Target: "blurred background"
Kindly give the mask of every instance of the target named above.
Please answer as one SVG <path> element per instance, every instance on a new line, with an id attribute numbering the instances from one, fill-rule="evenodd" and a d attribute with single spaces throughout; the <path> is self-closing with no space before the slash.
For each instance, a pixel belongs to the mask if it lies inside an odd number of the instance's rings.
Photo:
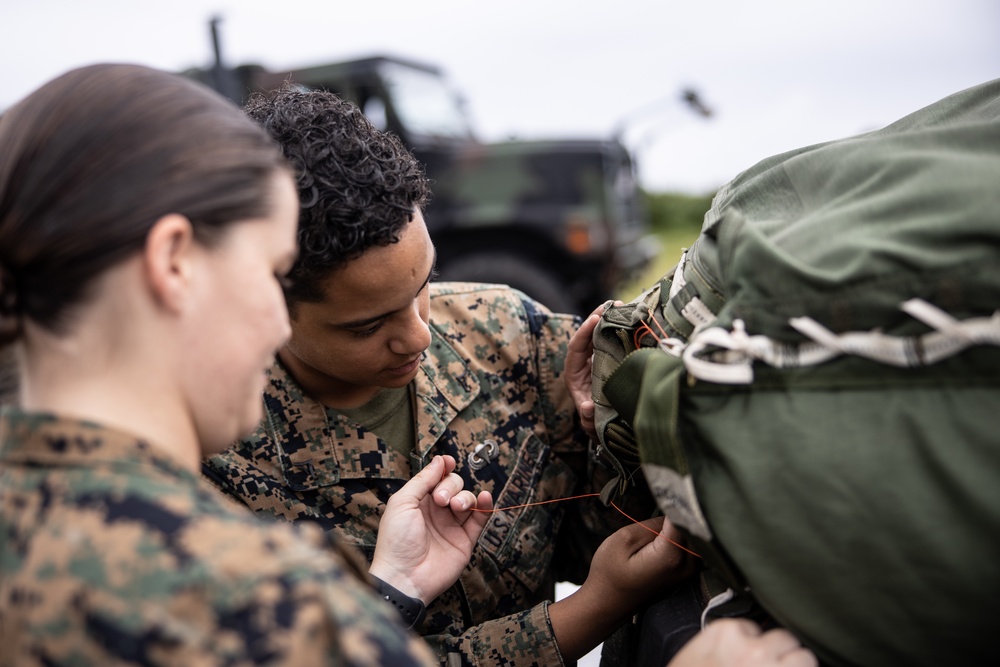
<path id="1" fill-rule="evenodd" d="M 75 65 L 103 61 L 131 61 L 171 70 L 210 65 L 213 57 L 207 25 L 210 16 L 223 17 L 223 57 L 228 65 L 254 62 L 272 69 L 301 67 L 386 52 L 437 64 L 464 98 L 476 132 L 484 139 L 612 134 L 623 121 L 632 120 L 627 138 L 639 161 L 641 184 L 653 191 L 708 192 L 760 158 L 788 149 L 877 127 L 959 89 L 1000 75 L 1000 4 L 992 0 L 842 0 L 831 4 L 790 0 L 726 1 L 619 0 L 613 3 L 572 0 L 512 0 L 495 4 L 454 0 L 338 2 L 334 0 L 174 0 L 168 4 L 120 0 L 39 0 L 32 2 L 0 2 L 0 110 L 48 79 Z M 692 113 L 679 99 L 684 89 L 695 89 L 714 114 L 706 119 Z"/>
<path id="2" fill-rule="evenodd" d="M 470 252 L 504 247 L 502 236 L 448 237 L 446 226 L 508 229 L 520 244 L 502 257 L 508 264 L 527 257 L 539 274 L 549 273 L 551 300 L 574 294 L 564 307 L 585 310 L 609 293 L 627 300 L 669 268 L 694 236 L 716 188 L 759 160 L 788 149 L 875 129 L 951 93 L 1000 76 L 1000 4 L 994 0 L 841 0 L 824 4 L 794 0 L 738 0 L 582 2 L 578 0 L 509 0 L 497 4 L 454 0 L 338 2 L 334 0 L 173 0 L 169 4 L 118 0 L 3 0 L 0 7 L 0 111 L 68 68 L 96 62 L 135 62 L 177 72 L 199 69 L 203 80 L 217 66 L 259 65 L 264 72 L 280 73 L 383 54 L 429 65 L 465 116 L 481 162 L 488 143 L 528 142 L 531 154 L 545 159 L 583 149 L 578 144 L 531 144 L 587 139 L 586 150 L 618 165 L 593 178 L 605 180 L 603 192 L 586 201 L 580 179 L 556 205 L 536 179 L 532 195 L 517 195 L 517 207 L 488 202 L 466 217 L 444 207 L 457 189 L 480 197 L 496 177 L 487 172 L 484 185 L 453 185 L 444 174 L 436 177 L 433 223 L 442 229 L 435 241 L 460 268 Z M 467 139 L 448 148 L 461 170 L 471 170 Z M 586 284 L 568 268 L 576 262 L 584 274 L 608 273 L 601 285 Z M 549 240 L 531 235 L 555 228 L 564 247 L 539 251 Z M 218 64 L 208 24 L 212 17 L 219 18 Z M 452 275 L 504 280 L 502 261 L 493 276 Z M 523 289 L 542 289 L 543 274 Z M 427 142 L 413 150 L 426 161 Z M 544 199 L 547 215 L 530 208 Z M 580 665 L 597 665 L 596 651 Z M 632 228 L 614 216 L 635 217 Z M 629 245 L 632 259 L 622 260 L 623 245 Z M 624 158 L 610 150 L 618 143 L 625 149 Z M 627 271 L 609 264 L 633 264 Z"/>
<path id="3" fill-rule="evenodd" d="M 122 0 L 39 0 L 30 3 L 8 0 L 0 4 L 0 111 L 55 75 L 75 66 L 108 60 L 141 63 L 173 71 L 209 70 L 217 63 L 208 22 L 218 17 L 218 55 L 225 68 L 254 64 L 269 72 L 285 72 L 377 55 L 409 59 L 433 67 L 466 118 L 471 135 L 480 143 L 580 139 L 618 141 L 627 151 L 635 183 L 605 173 L 608 190 L 636 186 L 640 207 L 627 215 L 640 218 L 634 230 L 612 219 L 616 202 L 563 201 L 559 221 L 533 219 L 521 205 L 520 243 L 537 249 L 550 242 L 534 235 L 543 225 L 559 227 L 558 247 L 529 259 L 552 283 L 543 290 L 544 276 L 522 286 L 503 272 L 485 276 L 471 273 L 466 261 L 444 277 L 511 282 L 562 309 L 583 311 L 607 296 L 629 297 L 668 268 L 694 234 L 717 187 L 762 158 L 790 149 L 875 129 L 951 93 L 1000 75 L 1000 4 L 992 0 L 841 0 L 835 4 L 785 0 L 676 2 L 665 0 L 619 0 L 615 3 L 572 0 L 512 0 L 496 4 L 454 0 L 337 2 L 332 0 L 174 0 L 169 3 L 141 3 Z M 433 173 L 437 184 L 428 225 L 505 225 L 512 230 L 513 219 L 499 219 L 497 201 L 481 202 L 475 216 L 455 221 L 444 212 L 454 191 L 469 192 L 468 178 L 460 187 Z M 452 257 L 467 258 L 471 247 L 503 247 L 497 236 L 468 238 L 452 246 L 442 230 L 435 239 L 447 270 Z M 602 284 L 586 284 L 581 275 L 603 272 Z M 524 250 L 514 249 L 504 259 L 511 262 Z"/>

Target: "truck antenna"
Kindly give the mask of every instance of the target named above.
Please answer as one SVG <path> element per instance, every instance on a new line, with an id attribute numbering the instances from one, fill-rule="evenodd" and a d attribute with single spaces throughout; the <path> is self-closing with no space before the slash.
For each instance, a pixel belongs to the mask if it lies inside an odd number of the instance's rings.
<path id="1" fill-rule="evenodd" d="M 210 20 L 210 28 L 214 57 L 211 73 L 215 90 L 238 105 L 242 103 L 242 96 L 234 72 L 223 65 L 219 29 L 222 18 L 214 15 Z"/>

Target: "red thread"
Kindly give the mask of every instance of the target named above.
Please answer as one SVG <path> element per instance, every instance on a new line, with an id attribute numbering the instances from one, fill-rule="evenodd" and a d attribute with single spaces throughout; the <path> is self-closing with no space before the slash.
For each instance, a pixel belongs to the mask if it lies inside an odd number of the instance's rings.
<path id="1" fill-rule="evenodd" d="M 476 508 L 472 508 L 472 511 L 487 512 L 491 513 L 501 511 L 505 511 L 527 507 L 565 501 L 573 500 L 583 498 L 599 496 L 599 493 L 590 493 L 571 497 L 554 499 L 529 503 L 501 508 L 494 508 L 489 510 L 485 510 Z"/>
<path id="2" fill-rule="evenodd" d="M 699 554 L 675 542 L 664 536 L 659 532 L 648 527 L 632 517 L 620 508 L 611 500 L 611 505 L 624 516 L 649 531 L 666 540 L 675 546 L 690 554 L 691 554 L 699 558 L 703 558 Z"/>
<path id="3" fill-rule="evenodd" d="M 591 497 L 599 497 L 600 493 L 589 493 L 570 497 L 554 499 L 523 504 L 501 508 L 495 508 L 488 510 L 476 508 L 472 508 L 471 511 L 485 512 L 489 513 L 512 510 L 526 507 L 573 500 Z M 661 533 L 643 524 L 625 512 L 612 501 L 610 504 L 620 513 L 634 523 L 639 525 L 684 551 L 697 557 L 702 558 L 699 554 L 668 538 Z"/>

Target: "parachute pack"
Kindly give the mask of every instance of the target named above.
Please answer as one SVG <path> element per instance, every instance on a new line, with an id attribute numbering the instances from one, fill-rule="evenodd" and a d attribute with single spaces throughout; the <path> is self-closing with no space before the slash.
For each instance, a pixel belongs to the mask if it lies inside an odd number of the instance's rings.
<path id="1" fill-rule="evenodd" d="M 747 594 L 829 665 L 921 665 L 1000 664 L 1000 578 L 1000 80 L 957 93 L 877 131 L 764 159 L 719 190 L 700 235 L 669 274 L 626 306 L 608 307 L 595 333 L 594 388 L 600 454 L 620 472 L 604 497 L 626 494 L 640 468 L 665 515 L 682 529 L 730 594 Z"/>

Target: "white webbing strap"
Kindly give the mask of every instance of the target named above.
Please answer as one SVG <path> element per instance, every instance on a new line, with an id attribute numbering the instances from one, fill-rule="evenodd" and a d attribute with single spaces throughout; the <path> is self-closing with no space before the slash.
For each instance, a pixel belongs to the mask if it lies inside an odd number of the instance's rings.
<path id="1" fill-rule="evenodd" d="M 704 328 L 714 320 L 716 316 L 700 298 L 695 296 L 681 309 L 680 313 L 686 320 L 694 326 L 694 331 Z"/>
<path id="2" fill-rule="evenodd" d="M 734 596 L 734 592 L 731 588 L 727 588 L 727 590 L 715 596 L 709 600 L 702 612 L 701 617 L 701 629 L 704 630 L 707 623 L 707 616 L 711 610 L 722 605 L 731 600 Z"/>
<path id="3" fill-rule="evenodd" d="M 685 285 L 686 281 L 684 277 L 683 272 L 687 252 L 686 250 L 682 252 L 681 257 L 676 266 L 673 276 L 669 293 L 669 298 L 673 298 Z"/>
<path id="4" fill-rule="evenodd" d="M 686 369 L 691 376 L 718 384 L 750 384 L 753 379 L 752 363 L 759 360 L 775 368 L 789 368 L 815 365 L 842 355 L 855 355 L 893 366 L 908 367 L 932 364 L 956 354 L 973 345 L 1000 345 L 1000 310 L 991 317 L 971 318 L 961 322 L 923 300 L 911 299 L 901 305 L 901 310 L 936 330 L 920 336 L 910 337 L 890 336 L 877 331 L 836 334 L 809 317 L 791 318 L 788 324 L 813 341 L 800 344 L 787 344 L 759 335 L 747 335 L 743 320 L 735 320 L 731 331 L 716 327 L 696 332 L 682 353 Z M 709 349 L 713 350 L 710 355 L 704 354 Z"/>

